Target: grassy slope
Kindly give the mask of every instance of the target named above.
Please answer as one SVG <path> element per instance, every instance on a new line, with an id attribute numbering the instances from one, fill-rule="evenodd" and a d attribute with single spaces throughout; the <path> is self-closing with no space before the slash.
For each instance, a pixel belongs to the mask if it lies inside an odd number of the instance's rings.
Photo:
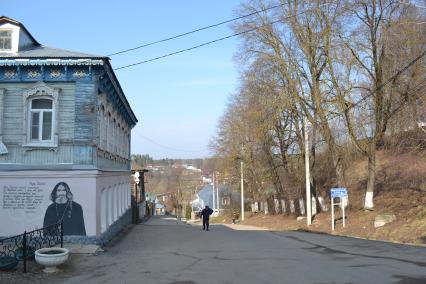
<path id="1" fill-rule="evenodd" d="M 350 207 L 347 213 L 348 218 L 346 228 L 342 228 L 341 220 L 337 222 L 335 234 L 346 235 L 367 238 L 409 243 L 426 244 L 426 154 L 400 154 L 389 151 L 380 151 L 378 155 L 378 164 L 374 211 L 366 211 L 362 210 L 366 183 L 366 172 L 367 164 L 365 160 L 361 159 L 354 163 L 347 171 Z M 331 233 L 331 212 L 322 212 L 317 215 L 312 226 L 307 229 L 306 220 L 297 221 L 295 216 L 281 215 L 265 215 L 261 213 L 253 215 L 249 212 L 244 224 L 265 227 L 275 230 L 285 230 L 306 229 L 314 231 Z M 392 213 L 396 215 L 396 221 L 379 228 L 374 228 L 374 217 L 381 213 Z M 218 222 L 230 222 L 231 217 L 225 216 L 217 219 Z M 336 216 L 341 217 L 339 209 Z"/>

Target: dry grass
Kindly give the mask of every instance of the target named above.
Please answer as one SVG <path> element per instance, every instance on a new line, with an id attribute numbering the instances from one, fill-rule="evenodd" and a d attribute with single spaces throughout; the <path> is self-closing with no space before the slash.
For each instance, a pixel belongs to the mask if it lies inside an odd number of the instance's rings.
<path id="1" fill-rule="evenodd" d="M 306 219 L 297 221 L 295 216 L 285 215 L 266 215 L 262 213 L 254 214 L 248 213 L 244 224 L 255 226 L 266 227 L 272 230 L 306 230 L 373 239 L 416 244 L 426 244 L 426 154 L 403 153 L 405 154 L 394 153 L 390 151 L 380 151 L 377 157 L 378 165 L 375 198 L 375 211 L 366 211 L 362 210 L 366 183 L 366 171 L 367 165 L 366 161 L 361 159 L 352 164 L 347 172 L 348 189 L 349 193 L 350 207 L 347 211 L 347 218 L 346 227 L 342 228 L 342 219 L 338 220 L 335 231 L 331 233 L 331 212 L 323 212 L 316 215 L 312 226 L 306 227 Z M 374 228 L 374 220 L 377 215 L 382 213 L 392 213 L 396 215 L 396 221 L 379 228 Z M 219 223 L 231 223 L 231 216 L 222 216 L 214 220 Z M 336 217 L 341 217 L 339 209 Z"/>

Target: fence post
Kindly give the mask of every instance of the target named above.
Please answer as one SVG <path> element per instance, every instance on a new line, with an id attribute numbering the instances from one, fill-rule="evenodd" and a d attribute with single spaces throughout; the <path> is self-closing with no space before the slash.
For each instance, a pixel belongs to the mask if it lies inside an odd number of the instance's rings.
<path id="1" fill-rule="evenodd" d="M 26 262 L 27 258 L 26 254 L 27 256 L 27 246 L 26 241 L 27 243 L 26 236 L 26 231 L 24 231 L 23 238 L 23 253 L 24 269 L 24 273 L 28 272 L 27 271 L 27 264 Z"/>
<path id="2" fill-rule="evenodd" d="M 60 225 L 60 232 L 61 244 L 61 248 L 63 248 L 63 222 L 61 222 Z"/>

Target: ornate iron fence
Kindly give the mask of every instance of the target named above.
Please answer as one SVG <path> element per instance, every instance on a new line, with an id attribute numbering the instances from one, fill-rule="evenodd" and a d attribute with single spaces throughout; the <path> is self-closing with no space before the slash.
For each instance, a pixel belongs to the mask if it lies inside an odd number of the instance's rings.
<path id="1" fill-rule="evenodd" d="M 0 240 L 0 261 L 4 266 L 9 268 L 17 265 L 19 261 L 23 261 L 24 266 L 23 271 L 27 272 L 27 260 L 35 255 L 35 250 L 46 247 L 52 247 L 60 244 L 63 248 L 63 223 L 58 223 L 53 225 L 14 236 Z"/>

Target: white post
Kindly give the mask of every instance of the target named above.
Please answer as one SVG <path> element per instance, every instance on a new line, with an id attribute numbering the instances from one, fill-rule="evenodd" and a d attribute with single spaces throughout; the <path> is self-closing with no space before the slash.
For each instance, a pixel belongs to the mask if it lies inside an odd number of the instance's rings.
<path id="1" fill-rule="evenodd" d="M 216 197 L 217 209 L 219 213 L 219 203 L 220 205 L 219 200 L 219 185 L 217 175 L 216 177 L 216 189 L 217 199 Z"/>
<path id="2" fill-rule="evenodd" d="M 332 211 L 331 213 L 332 217 L 331 215 L 332 219 L 331 217 L 332 221 L 332 230 L 333 232 L 335 228 L 334 221 L 334 199 L 335 198 L 331 197 L 331 207 Z"/>
<path id="3" fill-rule="evenodd" d="M 212 198 L 213 196 L 212 203 L 213 201 L 212 208 L 214 211 L 215 207 L 215 189 L 214 191 L 215 185 L 215 173 L 213 170 L 213 176 L 212 191 Z"/>
<path id="4" fill-rule="evenodd" d="M 304 119 L 305 140 L 305 158 L 306 186 L 306 202 L 307 220 L 307 224 L 309 227 L 312 223 L 312 219 L 311 200 L 310 179 L 310 174 L 309 153 L 309 146 L 307 118 Z"/>
<path id="5" fill-rule="evenodd" d="M 340 201 L 341 205 L 342 203 L 342 208 L 343 222 L 343 227 L 345 227 L 345 205 L 341 196 Z"/>
<path id="6" fill-rule="evenodd" d="M 243 174 L 243 163 L 242 159 L 240 163 L 241 167 L 241 221 L 244 221 L 244 188 L 243 181 L 244 183 Z"/>

